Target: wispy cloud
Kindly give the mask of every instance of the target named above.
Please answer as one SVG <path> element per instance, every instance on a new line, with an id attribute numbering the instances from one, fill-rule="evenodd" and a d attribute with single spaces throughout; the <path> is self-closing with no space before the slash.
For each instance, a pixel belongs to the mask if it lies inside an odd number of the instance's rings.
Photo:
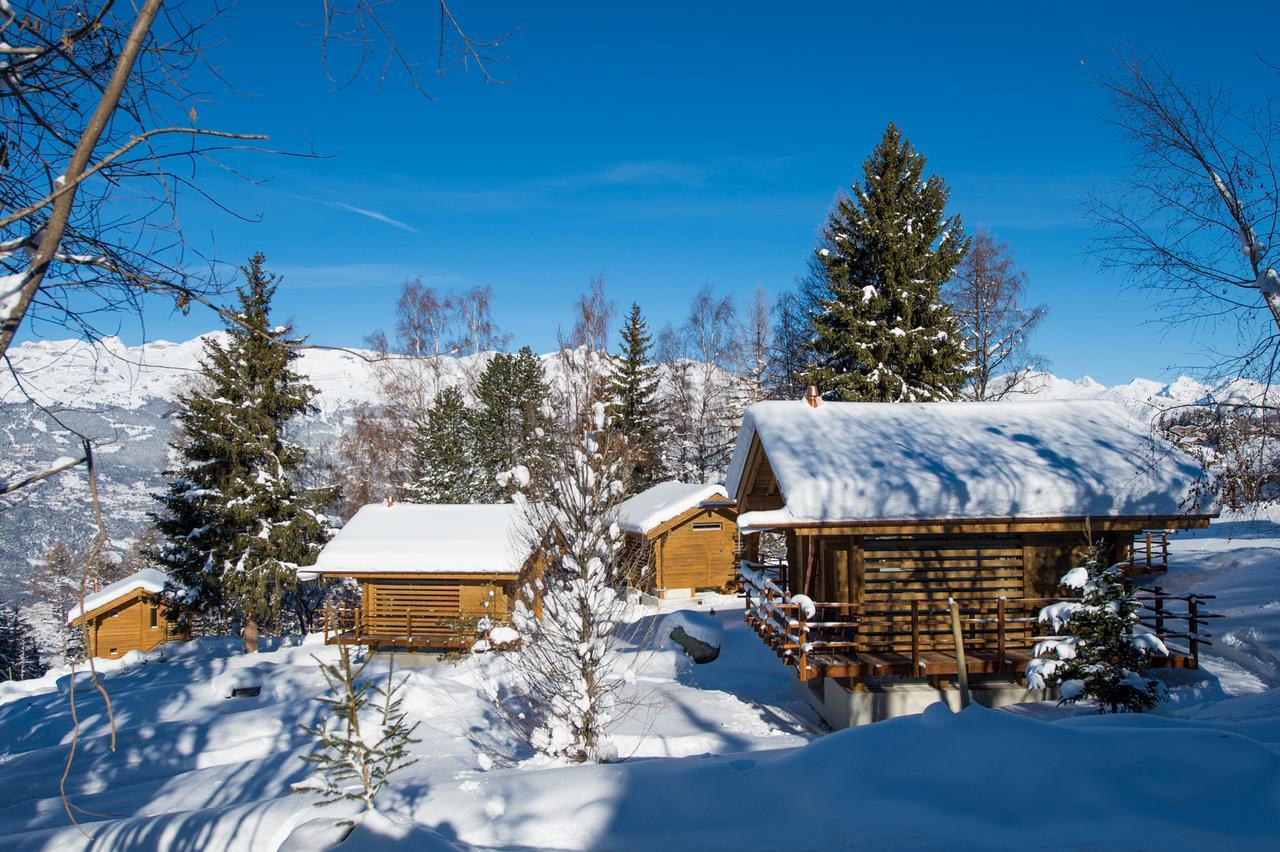
<path id="1" fill-rule="evenodd" d="M 465 276 L 447 272 L 424 272 L 419 268 L 408 264 L 384 263 L 356 264 L 272 264 L 272 270 L 283 276 L 286 290 L 313 289 L 341 289 L 356 290 L 397 287 L 407 279 L 419 277 L 428 285 L 445 288 L 463 286 L 469 282 Z"/>
<path id="2" fill-rule="evenodd" d="M 704 186 L 710 174 L 705 168 L 691 163 L 661 160 L 643 161 L 620 162 L 582 173 L 540 179 L 529 182 L 532 187 L 547 189 L 587 189 L 599 187 L 670 185 L 689 187 Z"/>
<path id="3" fill-rule="evenodd" d="M 378 211 L 359 207 L 339 201 L 330 201 L 325 203 L 332 207 L 348 211 L 389 225 L 408 232 L 418 234 L 418 230 L 404 222 L 398 220 Z"/>

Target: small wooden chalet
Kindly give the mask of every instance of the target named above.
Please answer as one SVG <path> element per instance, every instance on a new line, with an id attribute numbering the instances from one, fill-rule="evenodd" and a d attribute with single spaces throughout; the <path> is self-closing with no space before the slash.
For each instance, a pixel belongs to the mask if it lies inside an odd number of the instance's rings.
<path id="1" fill-rule="evenodd" d="M 359 607 L 325 611 L 326 642 L 364 645 L 380 650 L 445 650 L 471 646 L 475 638 L 475 621 L 485 617 L 501 622 L 509 616 L 518 585 L 531 560 L 517 530 L 519 519 L 517 508 L 510 504 L 457 505 L 381 504 L 364 505 L 323 548 L 316 563 L 298 574 L 301 580 L 319 577 L 350 578 L 360 585 Z"/>
<path id="2" fill-rule="evenodd" d="M 810 685 L 865 691 L 868 686 L 919 682 L 942 688 L 958 671 L 948 601 L 955 598 L 961 609 L 967 673 L 1016 682 L 1031 652 L 1038 610 L 1061 593 L 1059 582 L 1092 540 L 1104 543 L 1113 562 L 1131 558 L 1134 539 L 1146 531 L 1205 527 L 1211 518 L 1184 503 L 1199 467 L 1112 402 L 1085 401 L 894 404 L 825 402 L 812 392 L 804 401 L 761 402 L 746 410 L 726 482 L 727 495 L 736 500 L 741 534 L 772 534 L 785 538 L 785 565 L 742 564 L 748 621 Z M 1143 618 L 1183 651 L 1167 662 L 1174 665 L 1195 665 L 1197 600 L 1147 600 Z M 1180 626 L 1171 607 L 1186 607 Z"/>
<path id="3" fill-rule="evenodd" d="M 186 636 L 167 617 L 160 597 L 167 579 L 165 574 L 155 569 L 145 569 L 85 596 L 83 603 L 72 608 L 66 618 L 70 627 L 87 627 L 87 648 L 91 656 L 116 659 L 131 651 L 149 651 L 167 642 L 184 640 Z"/>
<path id="4" fill-rule="evenodd" d="M 630 552 L 644 554 L 649 570 L 644 584 L 661 596 L 688 596 L 699 590 L 724 590 L 734 581 L 738 540 L 735 510 L 722 485 L 699 485 L 671 481 L 658 484 L 630 498 L 617 508 L 617 521 L 627 537 Z"/>

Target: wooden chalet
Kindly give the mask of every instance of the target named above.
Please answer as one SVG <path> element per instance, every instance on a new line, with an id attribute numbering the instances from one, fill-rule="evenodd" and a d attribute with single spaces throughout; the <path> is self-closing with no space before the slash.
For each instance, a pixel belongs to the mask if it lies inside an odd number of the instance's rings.
<path id="1" fill-rule="evenodd" d="M 360 585 L 360 606 L 325 610 L 325 640 L 332 644 L 359 644 L 378 650 L 436 651 L 469 647 L 475 639 L 475 621 L 485 617 L 500 623 L 509 617 L 518 585 L 531 561 L 518 533 L 518 509 L 512 504 L 455 505 L 381 504 L 364 505 L 323 548 L 316 563 L 298 574 L 301 579 L 320 577 L 347 578 Z"/>
<path id="2" fill-rule="evenodd" d="M 630 553 L 643 559 L 648 569 L 644 586 L 662 597 L 686 597 L 699 590 L 723 591 L 735 581 L 738 538 L 735 507 L 721 485 L 687 484 L 673 481 L 658 484 L 620 504 L 617 510 L 617 520 L 626 537 Z"/>
<path id="3" fill-rule="evenodd" d="M 1115 404 L 1095 401 L 895 404 L 825 402 L 812 393 L 802 401 L 762 402 L 747 409 L 726 481 L 727 495 L 735 499 L 742 535 L 773 534 L 785 540 L 785 564 L 742 563 L 748 621 L 805 682 L 857 689 L 912 681 L 943 688 L 958 672 L 948 601 L 954 598 L 961 609 L 967 673 L 1015 682 L 1021 675 L 1037 633 L 1037 611 L 1060 594 L 1059 579 L 1078 562 L 1090 539 L 1103 542 L 1114 562 L 1133 560 L 1135 539 L 1149 532 L 1206 527 L 1211 517 L 1183 507 L 1199 467 Z M 1196 665 L 1200 599 L 1159 595 L 1147 599 L 1143 622 L 1179 649 L 1170 665 Z"/>
<path id="4" fill-rule="evenodd" d="M 87 627 L 87 649 L 91 656 L 117 659 L 131 651 L 149 651 L 168 642 L 186 640 L 186 636 L 167 617 L 160 595 L 165 587 L 166 574 L 154 569 L 145 569 L 84 597 L 83 606 L 77 605 L 67 614 L 67 624 L 72 627 Z"/>

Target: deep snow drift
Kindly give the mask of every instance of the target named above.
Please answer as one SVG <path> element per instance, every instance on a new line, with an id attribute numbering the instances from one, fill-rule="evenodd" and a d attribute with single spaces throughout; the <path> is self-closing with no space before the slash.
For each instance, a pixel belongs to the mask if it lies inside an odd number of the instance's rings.
<path id="1" fill-rule="evenodd" d="M 1206 671 L 1173 673 L 1175 701 L 1151 715 L 1108 717 L 1046 705 L 951 713 L 938 705 L 921 715 L 828 735 L 790 692 L 792 675 L 741 622 L 736 598 L 666 604 L 711 610 L 725 623 L 722 654 L 715 662 L 696 667 L 669 643 L 653 651 L 630 650 L 639 673 L 630 695 L 637 707 L 615 736 L 623 762 L 597 766 L 565 766 L 532 760 L 513 767 L 491 765 L 472 746 L 472 735 L 493 733 L 483 688 L 501 674 L 497 655 L 406 672 L 405 709 L 420 720 L 419 762 L 398 776 L 379 801 L 385 816 L 363 825 L 344 848 L 417 847 L 690 848 L 983 848 L 1032 845 L 1043 848 L 1274 849 L 1280 833 L 1280 642 L 1280 528 L 1267 522 L 1228 521 L 1211 530 L 1178 537 L 1165 588 L 1218 594 L 1217 608 L 1228 615 L 1204 658 Z M 335 841 L 335 821 L 350 809 L 321 809 L 288 788 L 309 775 L 299 756 L 313 746 L 297 725 L 315 719 L 322 680 L 311 655 L 331 659 L 335 652 L 310 639 L 247 658 L 233 652 L 233 640 L 204 640 L 102 665 L 116 711 L 120 745 L 110 753 L 100 698 L 80 679 L 76 691 L 84 730 L 68 787 L 90 840 L 69 825 L 57 792 L 70 731 L 66 674 L 0 686 L 0 833 L 10 849 L 140 848 L 315 849 Z M 264 686 L 257 698 L 226 698 L 228 684 L 252 682 Z M 663 618 L 659 612 L 637 611 L 640 619 Z"/>

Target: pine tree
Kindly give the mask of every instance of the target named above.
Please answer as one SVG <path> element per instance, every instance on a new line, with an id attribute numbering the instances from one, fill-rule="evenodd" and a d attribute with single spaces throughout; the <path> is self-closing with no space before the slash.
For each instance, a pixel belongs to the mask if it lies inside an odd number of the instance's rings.
<path id="1" fill-rule="evenodd" d="M 969 247 L 958 215 L 944 215 L 950 191 L 936 174 L 924 180 L 925 160 L 891 123 L 863 167 L 863 183 L 853 187 L 853 195 L 839 200 L 828 219 L 817 254 L 826 291 L 818 297 L 809 345 L 813 363 L 804 377 L 829 397 L 853 401 L 927 401 L 953 398 L 964 382 L 969 358 L 958 323 L 939 292 Z"/>
<path id="2" fill-rule="evenodd" d="M 174 448 L 182 460 L 177 470 L 171 472 L 168 492 L 158 498 L 163 510 L 152 516 L 162 540 L 156 560 L 171 578 L 170 599 L 183 621 L 201 617 L 240 621 L 246 654 L 257 650 L 259 626 L 270 626 L 278 614 L 282 595 L 296 583 L 296 567 L 312 563 L 329 534 L 327 520 L 319 511 L 336 497 L 333 489 L 302 490 L 295 484 L 295 474 L 306 458 L 305 450 L 286 436 L 291 420 L 309 411 L 316 392 L 292 367 L 298 341 L 288 326 L 272 326 L 269 314 L 278 279 L 263 269 L 264 257 L 257 253 L 242 269 L 246 283 L 238 289 L 240 314 L 227 322 L 225 340 L 206 340 L 198 384 L 178 395 L 180 437 Z"/>
<path id="3" fill-rule="evenodd" d="M 20 680 L 38 677 L 44 673 L 46 668 L 41 661 L 35 638 L 31 626 L 12 606 L 0 606 L 0 680 Z"/>
<path id="4" fill-rule="evenodd" d="M 613 400 L 609 408 L 611 428 L 624 437 L 633 458 L 629 480 L 632 491 L 640 491 L 661 479 L 661 466 L 658 457 L 658 411 L 657 407 L 658 369 L 653 360 L 652 340 L 638 304 L 633 303 L 621 333 L 619 356 L 612 360 L 610 372 L 610 390 Z"/>
<path id="5" fill-rule="evenodd" d="M 538 455 L 538 446 L 545 438 L 543 407 L 549 392 L 541 363 L 527 345 L 515 355 L 500 353 L 494 355 L 477 381 L 475 392 L 477 406 L 474 417 L 475 454 L 482 474 L 477 494 L 477 502 L 500 502 L 509 497 L 507 487 L 499 483 L 499 476 L 521 465 L 531 467 L 529 462 Z"/>
<path id="6" fill-rule="evenodd" d="M 329 718 L 314 727 L 302 725 L 302 730 L 317 739 L 321 747 L 316 753 L 301 756 L 303 760 L 316 766 L 320 774 L 319 783 L 294 784 L 294 792 L 318 792 L 321 797 L 317 804 L 323 805 L 345 799 L 363 801 L 369 810 L 373 810 L 376 796 L 393 773 L 416 762 L 409 754 L 409 746 L 420 741 L 412 737 L 420 722 L 409 724 L 398 693 L 404 684 L 394 682 L 394 655 L 388 668 L 386 686 L 372 685 L 362 677 L 369 660 L 353 667 L 348 646 L 340 646 L 338 663 L 323 663 L 316 657 L 332 695 L 318 698 L 329 711 Z"/>
<path id="7" fill-rule="evenodd" d="M 437 394 L 427 414 L 427 422 L 415 432 L 412 477 L 405 490 L 408 499 L 415 502 L 456 504 L 476 502 L 482 494 L 482 476 L 475 450 L 475 428 L 461 392 L 457 387 L 448 387 Z"/>
<path id="8" fill-rule="evenodd" d="M 1062 585 L 1082 593 L 1081 600 L 1057 603 L 1041 610 L 1039 620 L 1050 625 L 1055 633 L 1064 633 L 1038 642 L 1025 672 L 1032 688 L 1057 687 L 1065 704 L 1087 699 L 1096 700 L 1101 712 L 1140 712 L 1152 708 L 1164 693 L 1161 684 L 1140 674 L 1150 666 L 1152 654 L 1167 655 L 1167 649 L 1157 636 L 1133 632 L 1141 608 L 1133 590 L 1125 588 L 1121 565 L 1106 566 L 1102 546 L 1090 547 L 1083 564 L 1062 577 Z"/>

